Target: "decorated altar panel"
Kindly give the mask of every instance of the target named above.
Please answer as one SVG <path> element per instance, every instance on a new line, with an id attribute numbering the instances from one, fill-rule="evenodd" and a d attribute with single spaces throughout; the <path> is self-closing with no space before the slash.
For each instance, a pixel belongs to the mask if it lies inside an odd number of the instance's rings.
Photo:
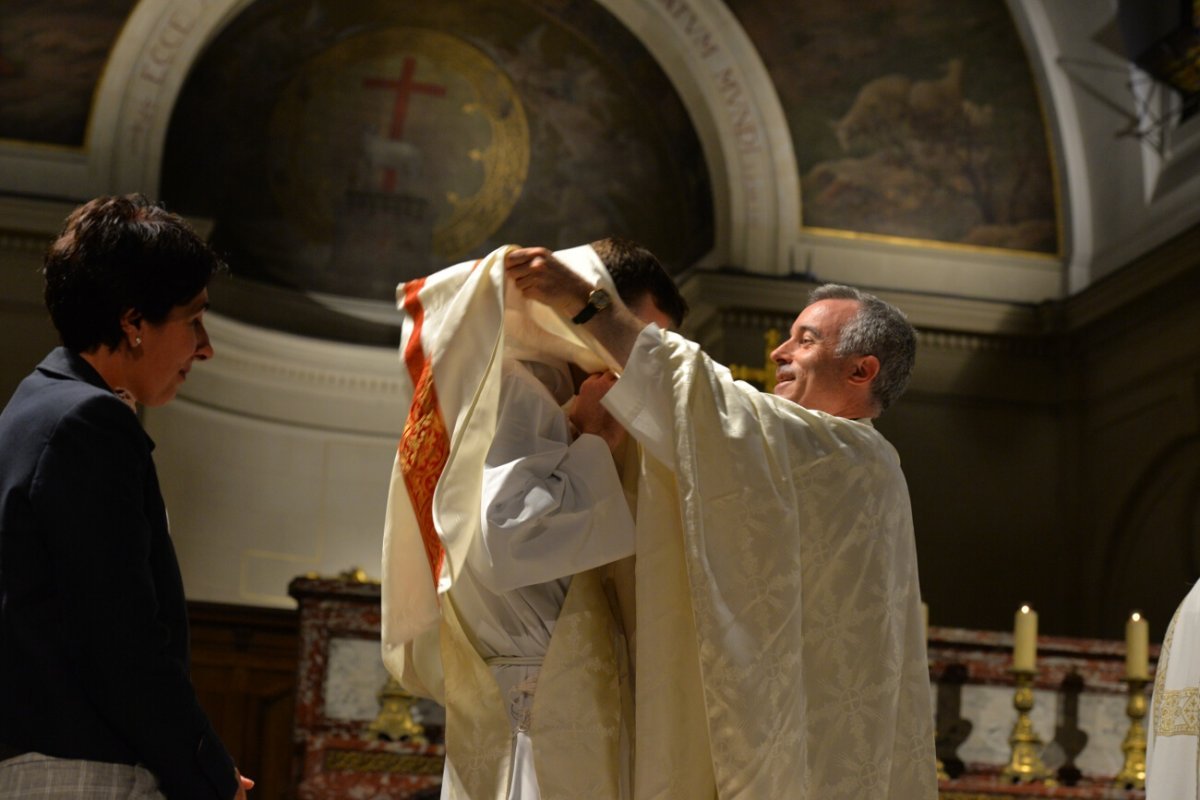
<path id="1" fill-rule="evenodd" d="M 408 697 L 389 677 L 380 658 L 380 612 L 379 585 L 353 570 L 336 579 L 301 577 L 290 582 L 289 593 L 298 601 L 300 614 L 300 651 L 297 666 L 297 703 L 293 736 L 297 768 L 297 796 L 302 800 L 341 800 L 347 797 L 386 797 L 392 800 L 422 800 L 439 797 L 444 758 L 444 712 L 435 702 Z"/>

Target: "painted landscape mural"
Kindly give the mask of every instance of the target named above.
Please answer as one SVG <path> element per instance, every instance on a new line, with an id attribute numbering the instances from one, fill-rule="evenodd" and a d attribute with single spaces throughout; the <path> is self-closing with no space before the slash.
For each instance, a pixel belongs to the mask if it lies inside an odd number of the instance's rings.
<path id="1" fill-rule="evenodd" d="M 1040 104 L 1026 55 L 1003 0 L 873 0 L 780 4 L 765 0 L 730 0 L 729 4 L 762 55 L 787 115 L 802 178 L 802 226 L 816 232 L 875 235 L 1054 254 L 1061 250 L 1054 173 Z"/>

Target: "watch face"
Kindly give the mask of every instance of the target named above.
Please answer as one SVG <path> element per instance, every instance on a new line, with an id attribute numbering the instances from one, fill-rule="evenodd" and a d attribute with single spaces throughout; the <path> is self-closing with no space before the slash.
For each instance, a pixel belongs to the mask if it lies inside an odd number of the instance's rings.
<path id="1" fill-rule="evenodd" d="M 595 289 L 589 297 L 589 303 L 598 309 L 604 309 L 611 305 L 612 300 L 607 291 L 603 289 Z"/>

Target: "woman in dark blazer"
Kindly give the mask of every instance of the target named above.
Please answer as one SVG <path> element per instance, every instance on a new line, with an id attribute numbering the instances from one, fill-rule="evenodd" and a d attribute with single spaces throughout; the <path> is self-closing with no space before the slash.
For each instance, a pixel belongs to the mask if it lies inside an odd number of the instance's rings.
<path id="1" fill-rule="evenodd" d="M 194 361 L 214 355 L 203 324 L 209 280 L 221 261 L 180 218 L 135 195 L 95 199 L 73 212 L 45 258 L 45 301 L 62 341 L 19 386 L 0 418 L 0 797 L 59 798 L 243 798 L 251 782 L 241 778 L 198 703 L 189 675 L 189 636 L 183 587 L 151 454 L 154 444 L 140 427 L 135 405 L 159 406 L 172 399 Z"/>

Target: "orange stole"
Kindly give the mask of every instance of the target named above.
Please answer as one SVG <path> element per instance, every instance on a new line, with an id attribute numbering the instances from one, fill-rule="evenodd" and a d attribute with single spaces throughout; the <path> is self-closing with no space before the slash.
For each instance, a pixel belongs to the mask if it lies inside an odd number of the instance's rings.
<path id="1" fill-rule="evenodd" d="M 398 448 L 400 467 L 419 527 L 434 584 L 438 584 L 445 557 L 445 551 L 435 528 L 432 515 L 434 492 L 449 455 L 449 437 L 441 414 L 433 379 L 432 362 L 426 355 L 420 342 L 425 312 L 417 295 L 426 282 L 423 277 L 404 284 L 404 309 L 413 321 L 413 329 L 405 348 L 404 360 L 414 385 L 413 399 Z"/>

